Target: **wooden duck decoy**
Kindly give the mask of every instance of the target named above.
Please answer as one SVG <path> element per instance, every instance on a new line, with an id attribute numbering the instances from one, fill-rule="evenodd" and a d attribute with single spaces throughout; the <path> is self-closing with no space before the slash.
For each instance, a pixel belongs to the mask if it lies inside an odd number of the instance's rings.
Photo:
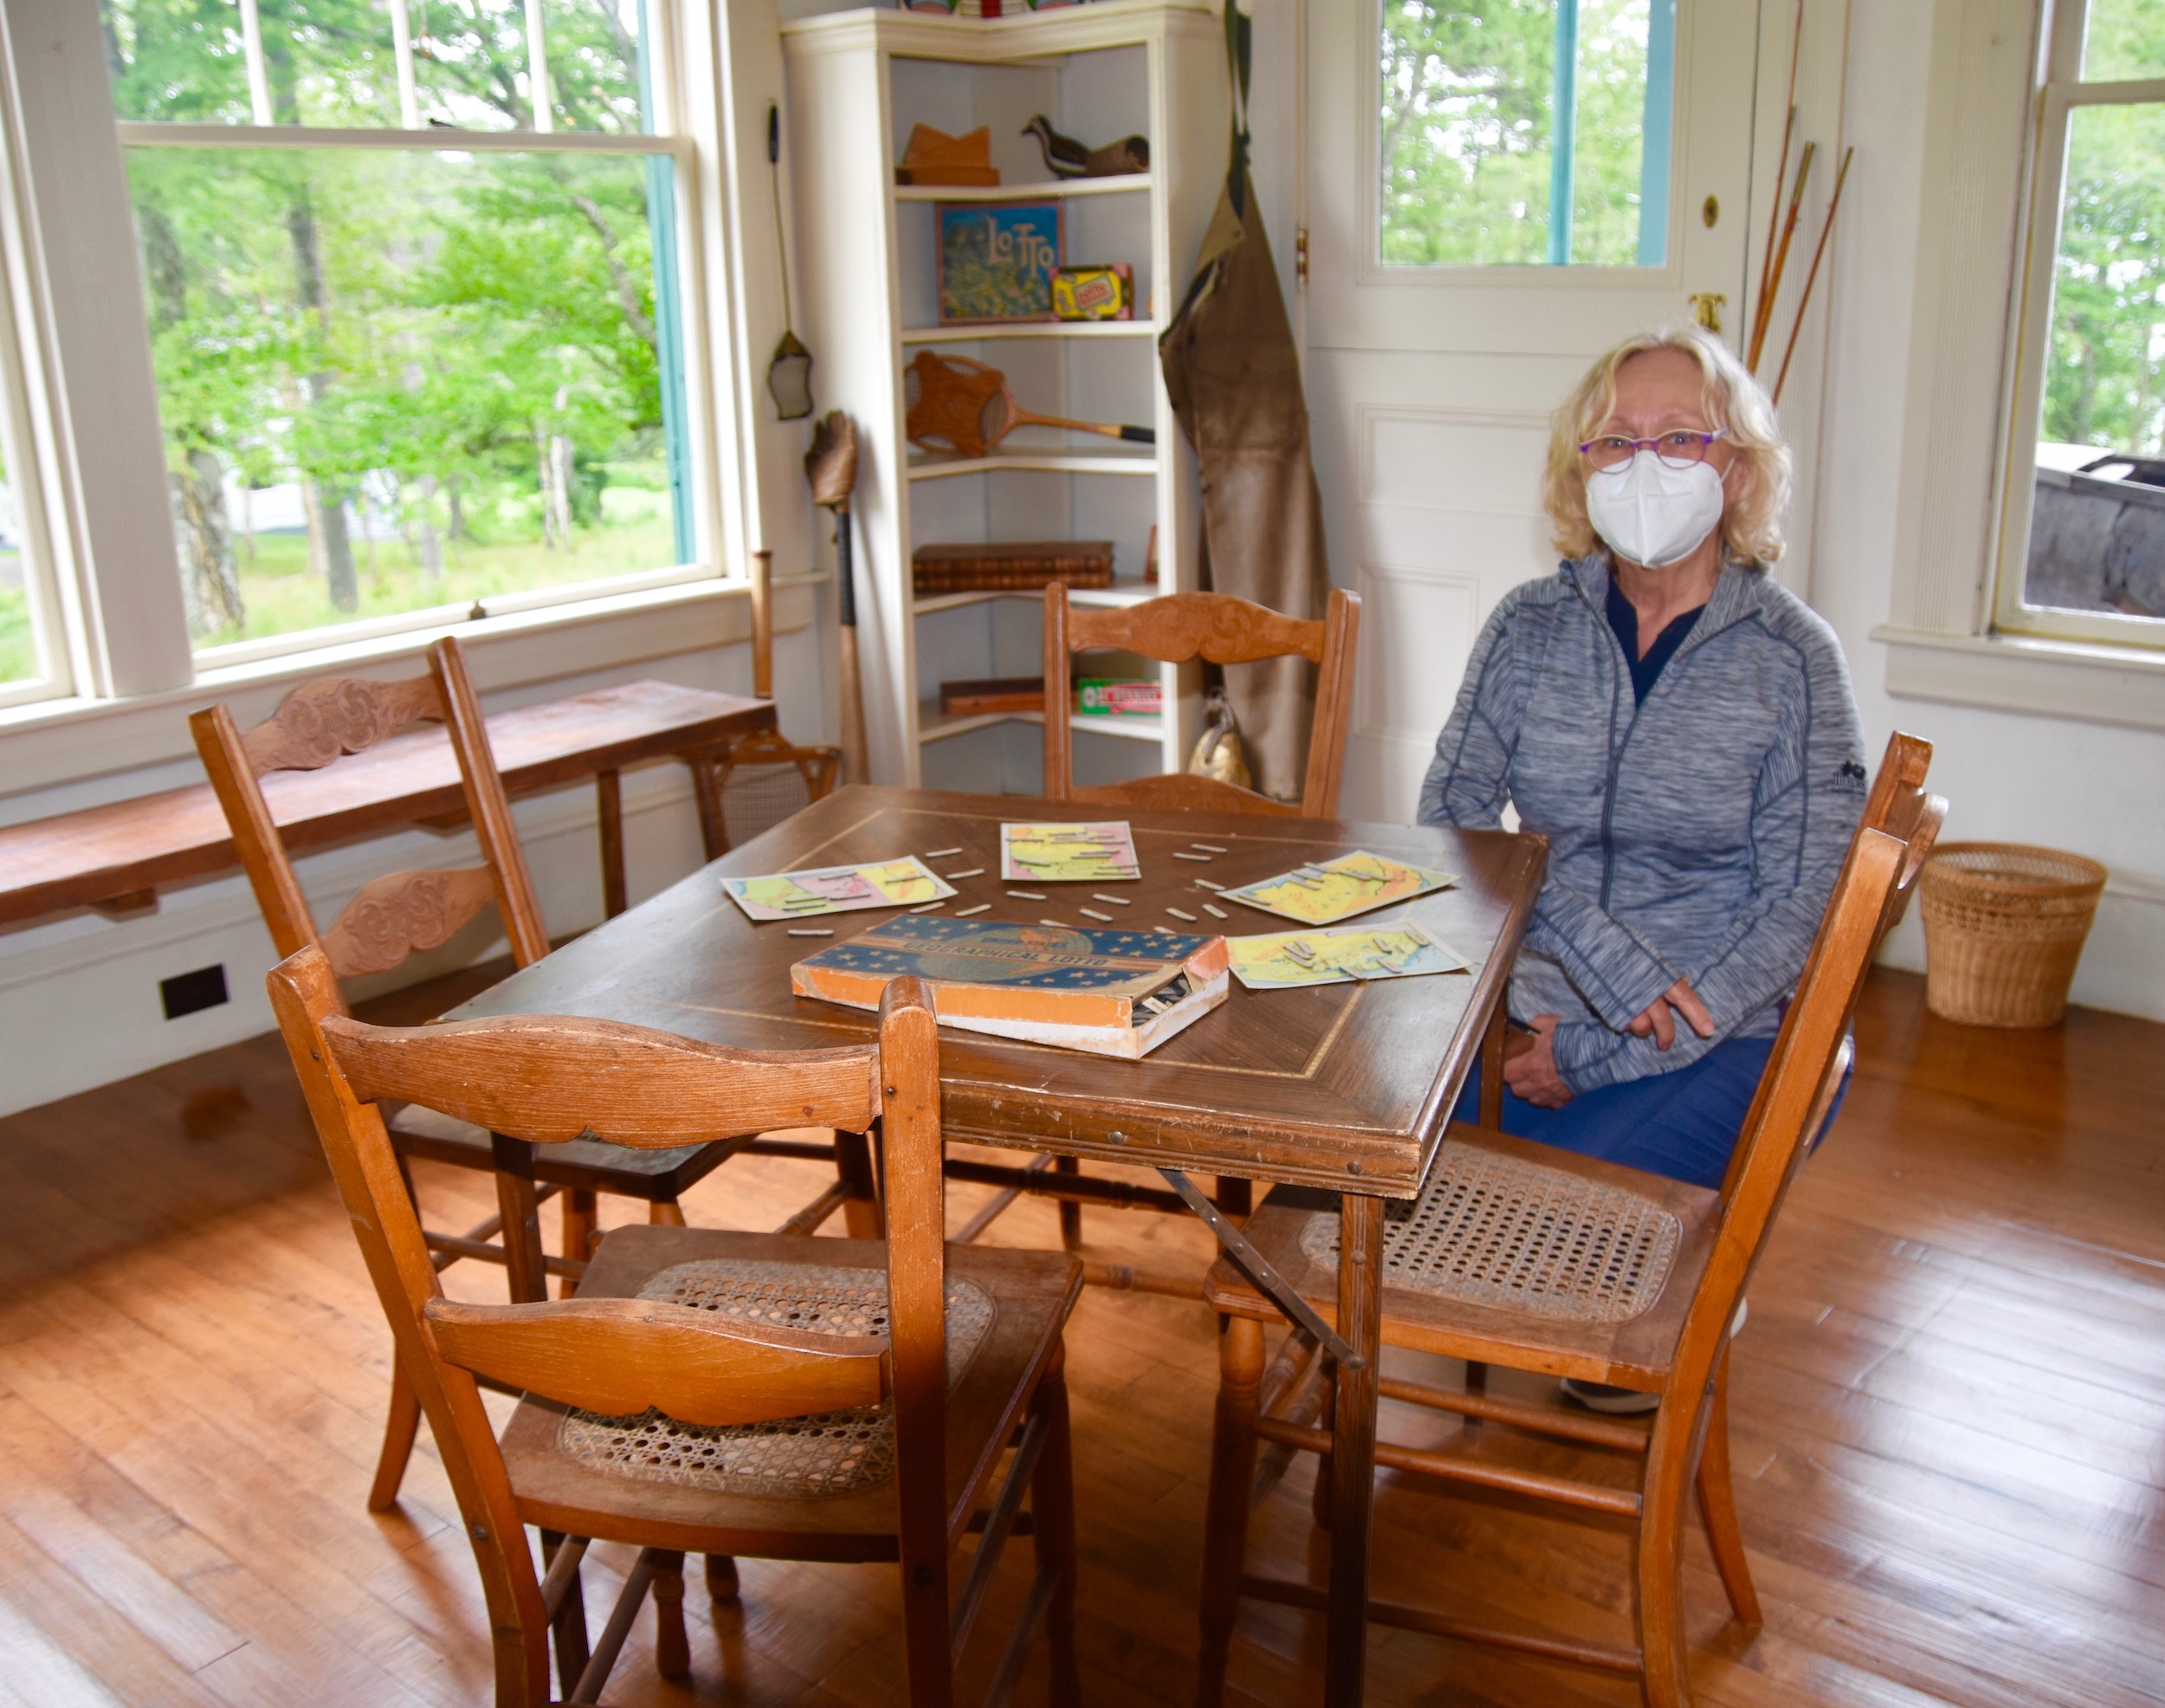
<path id="1" fill-rule="evenodd" d="M 1150 165 L 1147 139 L 1135 134 L 1095 149 L 1055 130 L 1043 114 L 1033 116 L 1022 133 L 1037 138 L 1048 171 L 1056 178 L 1106 177 L 1147 172 Z"/>

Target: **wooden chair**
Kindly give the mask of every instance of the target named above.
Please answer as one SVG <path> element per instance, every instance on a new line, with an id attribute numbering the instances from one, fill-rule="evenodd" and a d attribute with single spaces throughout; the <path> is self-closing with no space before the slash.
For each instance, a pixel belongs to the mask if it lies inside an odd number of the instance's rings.
<path id="1" fill-rule="evenodd" d="M 1360 600 L 1345 590 L 1333 590 L 1322 620 L 1298 620 L 1224 593 L 1191 592 L 1170 595 L 1125 608 L 1072 608 L 1064 585 L 1045 588 L 1043 638 L 1045 689 L 1044 793 L 1048 799 L 1328 818 L 1335 814 L 1354 679 Z M 1302 794 L 1297 805 L 1212 779 L 1179 772 L 1102 786 L 1077 786 L 1073 779 L 1071 655 L 1089 650 L 1118 650 L 1169 663 L 1237 663 L 1297 654 L 1318 665 L 1315 701 Z"/>
<path id="2" fill-rule="evenodd" d="M 1076 1559 L 1062 1330 L 1081 1288 L 1077 1265 L 1063 1253 L 950 1250 L 945 1239 L 938 1038 L 928 991 L 914 978 L 891 983 L 881 1008 L 879 1044 L 803 1052 L 742 1052 L 611 1022 L 538 1016 L 379 1029 L 344 1015 L 328 957 L 309 946 L 270 974 L 272 1001 L 376 1289 L 437 1439 L 482 1579 L 494 1643 L 497 1708 L 548 1704 L 551 1625 L 563 1698 L 593 1703 L 650 1588 L 654 1591 L 660 1670 L 675 1678 L 689 1672 L 682 1609 L 683 1555 L 898 1562 L 910 1703 L 940 1708 L 953 1699 L 953 1669 L 1026 1495 L 1037 1571 L 994 1678 L 993 1699 L 1005 1698 L 1039 1625 L 1049 1633 L 1054 1702 L 1078 1702 L 1072 1631 Z M 725 1109 L 754 1129 L 808 1121 L 860 1134 L 881 1123 L 890 1236 L 883 1242 L 804 1239 L 637 1225 L 605 1234 L 577 1299 L 507 1306 L 456 1303 L 443 1297 L 382 1117 L 400 1102 L 423 1104 L 542 1147 L 598 1141 L 638 1149 L 681 1148 Z M 593 1539 L 640 1549 L 604 1633 L 590 1655 L 578 1592 L 579 1559 Z M 500 1439 L 481 1402 L 481 1377 L 525 1394 Z M 983 1535 L 965 1573 L 954 1559 L 957 1544 L 973 1528 Z M 537 1569 L 525 1526 L 542 1530 L 546 1571 Z"/>
<path id="3" fill-rule="evenodd" d="M 1360 1373 L 1383 1396 L 1462 1415 L 1470 1434 L 1485 1421 L 1645 1459 L 1636 1489 L 1515 1468 L 1499 1458 L 1377 1444 L 1379 1465 L 1623 1517 L 1636 1526 L 1637 1647 L 1628 1648 L 1477 1625 L 1422 1608 L 1372 1600 L 1368 1617 L 1382 1623 L 1638 1675 L 1653 1708 L 1688 1703 L 1679 1558 L 1685 1500 L 1694 1489 L 1732 1611 L 1748 1627 L 1761 1619 L 1730 1488 L 1726 1407 L 1729 1346 L 1742 1297 L 1785 1192 L 1839 1081 L 1850 1018 L 1884 924 L 1924 864 L 1946 808 L 1922 788 L 1926 746 L 1897 736 L 1852 844 L 1759 1087 L 1724 1187 L 1717 1193 L 1466 1125 L 1453 1125 L 1418 1199 L 1386 1211 L 1382 1344 L 1657 1393 L 1661 1402 L 1650 1420 L 1612 1418 Z M 1240 1596 L 1321 1609 L 1322 1590 L 1244 1573 L 1247 1519 L 1294 1451 L 1328 1452 L 1332 1437 L 1316 1427 L 1334 1379 L 1304 1337 L 1290 1336 L 1266 1372 L 1263 1329 L 1278 1313 L 1240 1273 L 1223 1261 L 1211 1271 L 1206 1296 L 1224 1318 L 1204 1576 L 1199 1704 L 1218 1704 Z M 1246 1237 L 1328 1318 L 1341 1289 L 1335 1194 L 1278 1189 L 1247 1224 Z M 1329 1478 L 1318 1478 L 1317 1518 L 1328 1524 Z M 1259 1477 L 1258 1441 L 1272 1444 Z"/>
<path id="4" fill-rule="evenodd" d="M 1044 590 L 1044 795 L 1051 799 L 1324 818 L 1335 815 L 1354 681 L 1360 604 L 1358 595 L 1334 589 L 1323 619 L 1295 619 L 1229 595 L 1210 592 L 1176 593 L 1121 609 L 1072 607 L 1065 586 L 1056 583 Z M 1072 656 L 1089 650 L 1119 650 L 1177 664 L 1196 659 L 1222 664 L 1299 654 L 1319 666 L 1303 795 L 1297 805 L 1199 774 L 1166 773 L 1104 786 L 1077 786 L 1072 775 Z M 1004 1188 L 964 1231 L 973 1239 L 1024 1193 L 1059 1197 L 1062 1244 L 1072 1252 L 1082 1244 L 1082 1204 L 1069 1193 L 1081 1171 L 1076 1158 L 1059 1157 L 1024 1168 L 959 1163 L 950 1174 Z M 1086 1271 L 1093 1284 L 1197 1297 L 1193 1281 L 1094 1265 Z M 1225 1176 L 1217 1182 L 1217 1202 L 1231 1214 L 1245 1216 L 1251 1206 L 1251 1183 Z M 1131 1202 L 1155 1208 L 1151 1198 L 1138 1194 Z"/>
<path id="5" fill-rule="evenodd" d="M 830 793 L 837 779 L 842 750 L 829 745 L 807 747 L 792 743 L 774 729 L 740 737 L 717 759 L 694 761 L 696 793 L 709 858 L 718 857 L 736 844 L 750 840 Z M 772 698 L 772 631 L 771 598 L 771 553 L 753 552 L 752 649 L 754 697 Z"/>
<path id="6" fill-rule="evenodd" d="M 448 637 L 430 648 L 430 675 L 392 683 L 346 678 L 307 684 L 288 695 L 269 718 L 242 735 L 223 703 L 193 715 L 190 728 L 279 954 L 315 946 L 340 979 L 391 970 L 417 951 L 438 946 L 494 902 L 519 967 L 533 964 L 550 948 L 472 683 L 456 640 Z M 419 720 L 446 723 L 484 864 L 466 870 L 395 872 L 365 884 L 327 929 L 320 932 L 277 829 L 261 779 L 275 772 L 322 769 Z M 596 1225 L 598 1194 L 611 1194 L 645 1201 L 653 1221 L 682 1225 L 681 1193 L 749 1142 L 738 1139 L 637 1153 L 591 1142 L 558 1147 L 526 1178 L 520 1156 L 501 1157 L 489 1133 L 419 1105 L 390 1112 L 390 1130 L 402 1167 L 416 1157 L 496 1176 L 499 1213 L 462 1232 L 427 1232 L 438 1267 L 466 1258 L 508 1266 L 514 1297 L 540 1297 L 545 1277 L 527 1274 L 528 1241 L 501 1239 L 504 1227 L 524 1228 L 541 1201 L 561 1195 L 563 1254 L 542 1261 L 567 1290 L 579 1279 Z M 877 1232 L 867 1155 L 775 1140 L 767 1148 L 837 1159 L 837 1184 L 787 1225 L 808 1232 L 847 1200 L 854 1231 Z M 370 1507 L 385 1511 L 396 1498 L 421 1413 L 403 1377 L 397 1381 Z"/>

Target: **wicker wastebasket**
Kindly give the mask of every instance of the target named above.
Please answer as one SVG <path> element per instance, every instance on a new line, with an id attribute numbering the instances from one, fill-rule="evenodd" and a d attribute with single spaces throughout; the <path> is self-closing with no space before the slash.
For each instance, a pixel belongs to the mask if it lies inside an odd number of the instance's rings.
<path id="1" fill-rule="evenodd" d="M 2005 843 L 1943 844 L 1929 858 L 1921 876 L 1919 898 L 1926 940 L 1929 1009 L 1941 1017 L 1964 1024 L 2007 1028 L 2037 1028 L 2057 1025 L 2063 1017 L 2073 974 L 2107 875 L 2106 868 L 2084 857 L 2045 848 Z"/>

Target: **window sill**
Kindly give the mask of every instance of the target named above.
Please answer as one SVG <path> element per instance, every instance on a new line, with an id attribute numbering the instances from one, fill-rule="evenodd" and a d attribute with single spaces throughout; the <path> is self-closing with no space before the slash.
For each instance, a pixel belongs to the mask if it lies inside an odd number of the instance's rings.
<path id="1" fill-rule="evenodd" d="M 1882 625 L 1870 637 L 1886 645 L 1885 688 L 1892 695 L 2147 728 L 2165 728 L 2165 648 L 2156 650 L 2033 637 L 1942 635 Z"/>
<path id="2" fill-rule="evenodd" d="M 267 715 L 284 692 L 298 683 L 328 674 L 417 668 L 427 646 L 443 634 L 456 633 L 467 648 L 478 685 L 486 691 L 566 677 L 745 641 L 750 637 L 749 583 L 714 579 L 585 600 L 430 629 L 410 630 L 205 671 L 185 687 L 124 699 L 61 698 L 0 710 L 0 773 L 10 793 L 193 755 L 186 714 L 223 698 L 244 724 Z M 813 621 L 812 587 L 825 577 L 805 574 L 775 579 L 774 623 L 777 632 L 794 632 Z"/>

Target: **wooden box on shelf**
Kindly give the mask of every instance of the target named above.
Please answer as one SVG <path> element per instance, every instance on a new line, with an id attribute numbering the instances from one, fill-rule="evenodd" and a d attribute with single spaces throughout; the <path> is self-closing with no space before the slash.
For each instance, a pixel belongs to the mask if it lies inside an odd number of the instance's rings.
<path id="1" fill-rule="evenodd" d="M 951 716 L 973 716 L 988 714 L 1027 714 L 1042 710 L 1045 682 L 1042 676 L 941 682 L 938 705 L 942 715 Z"/>
<path id="2" fill-rule="evenodd" d="M 1103 589 L 1113 584 L 1113 543 L 1108 540 L 927 545 L 917 548 L 913 556 L 913 587 L 919 597 L 969 591 L 1037 591 L 1057 582 L 1073 588 Z"/>

